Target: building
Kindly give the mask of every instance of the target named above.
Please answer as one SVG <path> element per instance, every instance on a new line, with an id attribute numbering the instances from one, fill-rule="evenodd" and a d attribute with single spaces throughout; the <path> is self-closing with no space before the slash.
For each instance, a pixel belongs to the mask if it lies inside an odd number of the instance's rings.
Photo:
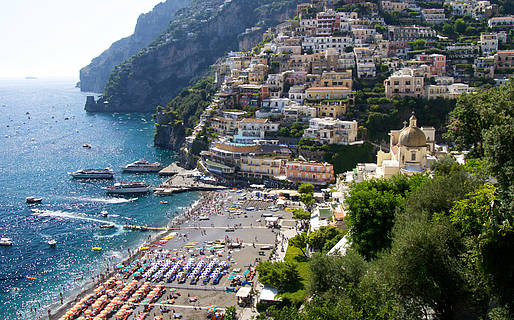
<path id="1" fill-rule="evenodd" d="M 265 156 L 253 154 L 249 154 L 249 155 L 241 157 L 239 168 L 239 173 L 242 177 L 249 178 L 258 178 L 269 177 L 278 179 L 281 177 L 285 178 L 285 168 L 286 160 L 282 157 Z"/>
<path id="2" fill-rule="evenodd" d="M 498 34 L 496 33 L 481 33 L 479 43 L 481 54 L 484 56 L 488 56 L 493 54 L 498 51 Z"/>
<path id="3" fill-rule="evenodd" d="M 333 71 L 329 72 L 324 72 L 321 77 L 319 85 L 323 87 L 343 86 L 352 89 L 352 69 L 341 72 L 337 72 Z"/>
<path id="4" fill-rule="evenodd" d="M 381 1 L 380 4 L 382 8 L 383 11 L 391 13 L 395 11 L 401 12 L 404 11 L 408 10 L 409 6 L 409 3 L 407 2 L 386 1 L 385 1 Z"/>
<path id="5" fill-rule="evenodd" d="M 263 99 L 269 98 L 269 87 L 264 85 L 247 84 L 243 84 L 238 86 L 239 92 L 236 98 L 237 100 L 237 104 L 241 106 L 260 106 Z"/>
<path id="6" fill-rule="evenodd" d="M 373 58 L 374 54 L 372 50 L 368 47 L 355 47 L 354 50 L 355 57 L 357 69 L 357 78 L 372 78 L 376 77 L 376 67 Z"/>
<path id="7" fill-rule="evenodd" d="M 413 25 L 411 26 L 388 26 L 388 34 L 389 40 L 396 41 L 411 42 L 420 39 L 427 39 L 436 38 L 437 34 L 436 31 L 429 27 Z"/>
<path id="8" fill-rule="evenodd" d="M 514 68 L 514 50 L 501 50 L 503 51 L 498 51 L 494 56 L 494 69 L 495 73 L 506 73 L 504 72 L 512 73 Z"/>
<path id="9" fill-rule="evenodd" d="M 514 16 L 507 16 L 503 17 L 494 17 L 488 20 L 488 26 L 491 28 L 509 28 L 514 26 Z"/>
<path id="10" fill-rule="evenodd" d="M 494 56 L 489 56 L 487 57 L 478 57 L 475 59 L 474 68 L 474 76 L 477 77 L 493 78 L 494 76 Z"/>
<path id="11" fill-rule="evenodd" d="M 424 21 L 430 24 L 440 24 L 445 22 L 446 20 L 444 9 L 440 8 L 434 8 L 432 9 L 423 9 L 422 12 L 422 17 Z"/>
<path id="12" fill-rule="evenodd" d="M 314 185 L 326 185 L 334 182 L 334 174 L 333 165 L 328 163 L 321 163 L 301 161 L 287 161 L 286 166 L 286 175 L 287 179 L 295 183 L 301 184 L 302 183 L 310 183 Z"/>
<path id="13" fill-rule="evenodd" d="M 267 132 L 279 132 L 279 123 L 271 123 L 268 119 L 254 118 L 246 118 L 241 120 L 238 124 L 238 136 L 241 137 L 258 138 L 263 139 Z"/>
<path id="14" fill-rule="evenodd" d="M 416 97 L 418 98 L 422 96 L 424 92 L 424 77 L 416 75 L 413 69 L 409 69 L 405 68 L 392 74 L 389 78 L 384 81 L 385 93 L 387 98 L 392 98 L 393 96 L 406 97 Z"/>
<path id="15" fill-rule="evenodd" d="M 337 101 L 328 101 L 321 104 L 316 104 L 312 106 L 316 109 L 315 117 L 320 118 L 324 118 L 329 117 L 335 119 L 339 118 L 347 112 L 348 103 Z"/>
<path id="16" fill-rule="evenodd" d="M 453 84 L 443 85 L 444 84 L 438 85 L 430 85 L 426 86 L 425 91 L 425 98 L 429 100 L 438 98 L 451 99 L 455 99 L 463 93 L 469 93 L 475 90 L 467 84 L 459 83 L 451 83 Z"/>
<path id="17" fill-rule="evenodd" d="M 351 89 L 347 87 L 343 86 L 334 86 L 330 87 L 312 87 L 305 90 L 305 100 L 336 100 L 347 99 L 348 95 L 351 91 Z"/>
<path id="18" fill-rule="evenodd" d="M 409 120 L 409 126 L 405 126 L 400 130 L 392 130 L 390 133 L 390 152 L 386 153 L 380 150 L 377 155 L 377 162 L 376 171 L 371 174 L 371 177 L 388 178 L 396 174 L 401 173 L 412 175 L 413 174 L 425 172 L 430 166 L 431 161 L 436 159 L 429 154 L 434 151 L 435 130 L 433 127 L 423 128 L 418 128 L 416 116 L 412 115 Z"/>
<path id="19" fill-rule="evenodd" d="M 418 62 L 422 62 L 428 65 L 429 66 L 429 70 L 431 75 L 438 75 L 440 76 L 446 73 L 446 57 L 445 55 L 437 54 L 429 54 L 431 55 L 424 54 L 420 54 L 415 56 L 415 60 Z"/>
<path id="20" fill-rule="evenodd" d="M 305 129 L 304 133 L 304 137 L 312 138 L 313 140 L 322 144 L 342 144 L 344 145 L 357 141 L 358 125 L 357 121 L 342 121 L 337 119 L 325 118 L 314 118 L 309 120 L 309 128 Z"/>
<path id="21" fill-rule="evenodd" d="M 344 53 L 347 47 L 353 46 L 354 42 L 352 37 L 346 36 L 347 37 L 339 36 L 321 36 L 317 37 L 306 37 L 302 43 L 302 47 L 305 52 L 311 51 L 311 53 L 320 53 L 328 49 L 335 49 L 339 54 Z"/>

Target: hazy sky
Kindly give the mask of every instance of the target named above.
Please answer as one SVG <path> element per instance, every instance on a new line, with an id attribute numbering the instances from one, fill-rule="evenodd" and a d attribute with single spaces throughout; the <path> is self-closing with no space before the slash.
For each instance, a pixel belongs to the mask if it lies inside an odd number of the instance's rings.
<path id="1" fill-rule="evenodd" d="M 149 11 L 162 0 L 0 0 L 0 77 L 51 76 L 74 76 L 78 78 L 79 70 L 102 52 L 109 47 L 112 42 L 132 34 L 139 15 Z"/>

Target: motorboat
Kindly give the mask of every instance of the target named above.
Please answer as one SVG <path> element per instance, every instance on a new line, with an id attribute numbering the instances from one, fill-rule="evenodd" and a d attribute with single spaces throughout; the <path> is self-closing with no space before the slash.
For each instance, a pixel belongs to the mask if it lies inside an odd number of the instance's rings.
<path id="1" fill-rule="evenodd" d="M 82 147 L 85 148 L 90 149 L 93 147 L 89 144 L 83 144 Z"/>
<path id="2" fill-rule="evenodd" d="M 93 247 L 92 250 L 95 251 L 101 251 L 102 249 L 102 247 Z"/>
<path id="3" fill-rule="evenodd" d="M 68 174 L 72 176 L 73 178 L 82 179 L 112 179 L 114 175 L 114 174 L 113 170 L 109 168 L 104 168 L 106 169 L 81 169 L 74 172 L 69 172 Z"/>
<path id="4" fill-rule="evenodd" d="M 115 226 L 114 224 L 110 223 L 108 224 L 103 224 L 99 226 L 99 227 L 103 229 L 114 228 Z"/>
<path id="5" fill-rule="evenodd" d="M 50 240 L 47 242 L 50 247 L 55 247 L 57 242 L 54 240 Z"/>
<path id="6" fill-rule="evenodd" d="M 161 204 L 168 204 L 168 201 L 160 201 Z"/>
<path id="7" fill-rule="evenodd" d="M 145 183 L 147 182 L 141 181 L 134 181 L 130 182 L 120 182 L 116 183 L 113 185 L 114 186 L 102 188 L 107 191 L 108 194 L 126 194 L 145 193 L 149 192 L 150 188 L 148 184 Z"/>
<path id="8" fill-rule="evenodd" d="M 32 197 L 27 197 L 26 199 L 26 203 L 28 204 L 32 204 L 41 203 L 43 199 L 44 198 L 38 198 L 34 197 L 30 196 Z"/>
<path id="9" fill-rule="evenodd" d="M 1 238 L 0 241 L 0 246 L 12 246 L 13 244 L 12 239 L 8 238 Z"/>
<path id="10" fill-rule="evenodd" d="M 125 166 L 122 166 L 123 171 L 130 172 L 156 172 L 161 171 L 163 167 L 160 163 L 156 162 L 154 163 L 141 159 Z"/>

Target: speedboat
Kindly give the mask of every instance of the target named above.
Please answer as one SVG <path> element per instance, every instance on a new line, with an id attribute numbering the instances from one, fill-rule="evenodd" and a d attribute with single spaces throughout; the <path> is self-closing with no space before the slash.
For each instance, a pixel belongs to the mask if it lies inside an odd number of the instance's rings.
<path id="1" fill-rule="evenodd" d="M 74 172 L 69 172 L 68 174 L 78 179 L 112 179 L 114 174 L 113 170 L 109 168 L 105 168 L 107 169 L 81 169 Z"/>
<path id="2" fill-rule="evenodd" d="M 159 162 L 152 163 L 143 159 L 134 162 L 125 166 L 120 167 L 125 171 L 130 172 L 156 172 L 160 171 L 163 167 Z"/>
<path id="3" fill-rule="evenodd" d="M 91 149 L 92 146 L 89 144 L 83 144 L 82 147 L 84 148 Z"/>
<path id="4" fill-rule="evenodd" d="M 28 204 L 32 204 L 41 203 L 43 199 L 41 198 L 37 198 L 30 196 L 32 197 L 27 197 L 26 199 L 26 203 Z"/>
<path id="5" fill-rule="evenodd" d="M 144 181 L 135 181 L 131 182 L 122 182 L 116 183 L 113 185 L 114 186 L 102 188 L 107 191 L 108 194 L 128 194 L 141 193 L 145 193 L 149 192 L 150 188 Z"/>
<path id="6" fill-rule="evenodd" d="M 13 244 L 12 239 L 8 238 L 1 238 L 0 241 L 0 246 L 12 246 Z"/>
<path id="7" fill-rule="evenodd" d="M 54 240 L 50 240 L 47 242 L 50 247 L 55 247 L 57 242 Z"/>
<path id="8" fill-rule="evenodd" d="M 111 228 L 114 228 L 115 226 L 115 225 L 111 223 L 109 224 L 103 224 L 98 227 L 105 229 Z"/>

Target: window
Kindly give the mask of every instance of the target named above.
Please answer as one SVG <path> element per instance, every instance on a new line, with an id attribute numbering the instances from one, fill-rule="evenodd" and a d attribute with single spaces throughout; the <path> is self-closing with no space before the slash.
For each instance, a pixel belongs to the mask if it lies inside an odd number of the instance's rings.
<path id="1" fill-rule="evenodd" d="M 416 152 L 412 152 L 411 155 L 411 161 L 416 161 Z"/>

